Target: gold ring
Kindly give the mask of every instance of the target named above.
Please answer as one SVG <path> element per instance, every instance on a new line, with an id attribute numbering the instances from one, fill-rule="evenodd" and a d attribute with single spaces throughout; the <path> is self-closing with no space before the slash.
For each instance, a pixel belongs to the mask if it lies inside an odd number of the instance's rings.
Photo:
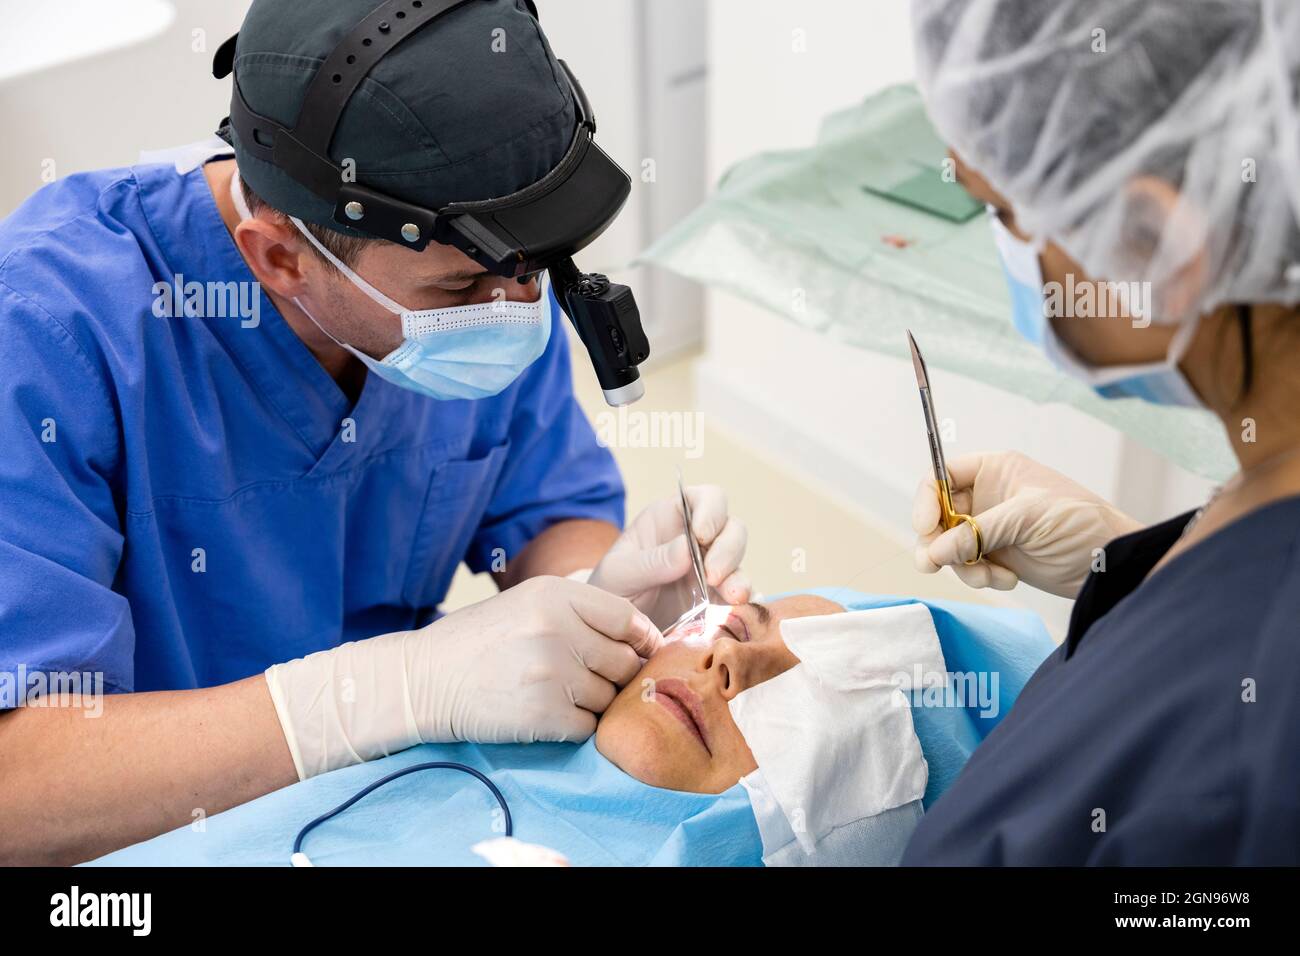
<path id="1" fill-rule="evenodd" d="M 965 521 L 972 529 L 975 535 L 976 549 L 976 555 L 971 559 L 964 562 L 965 565 L 969 566 L 977 564 L 981 561 L 984 555 L 984 548 L 982 534 L 980 527 L 976 520 L 972 516 L 966 515 L 961 515 L 961 520 Z"/>

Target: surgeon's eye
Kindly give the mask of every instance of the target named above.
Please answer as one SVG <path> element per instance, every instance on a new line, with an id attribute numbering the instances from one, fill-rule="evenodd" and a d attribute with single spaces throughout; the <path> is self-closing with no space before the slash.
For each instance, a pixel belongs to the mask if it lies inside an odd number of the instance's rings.
<path id="1" fill-rule="evenodd" d="M 473 292 L 478 285 L 478 281 L 473 279 L 466 281 L 436 282 L 430 287 L 443 295 L 450 296 L 464 296 Z"/>

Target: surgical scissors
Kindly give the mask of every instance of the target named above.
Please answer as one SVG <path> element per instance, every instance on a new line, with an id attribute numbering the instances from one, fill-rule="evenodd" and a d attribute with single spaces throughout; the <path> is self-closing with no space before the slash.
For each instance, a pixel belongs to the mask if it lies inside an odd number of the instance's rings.
<path id="1" fill-rule="evenodd" d="M 980 526 L 972 515 L 957 512 L 953 504 L 951 483 L 939 434 L 927 369 L 911 330 L 907 334 L 925 420 L 934 476 L 941 508 L 941 523 L 946 531 L 964 523 L 969 524 L 975 536 L 976 552 L 973 558 L 964 562 L 967 566 L 977 564 L 984 556 L 984 545 Z"/>

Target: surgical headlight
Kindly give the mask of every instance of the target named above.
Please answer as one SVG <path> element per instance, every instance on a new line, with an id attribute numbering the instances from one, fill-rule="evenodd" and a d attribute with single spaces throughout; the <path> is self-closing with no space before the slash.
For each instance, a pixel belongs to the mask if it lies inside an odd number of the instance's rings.
<path id="1" fill-rule="evenodd" d="M 613 406 L 630 404 L 645 394 L 638 367 L 649 356 L 649 346 L 631 288 L 579 270 L 571 257 L 596 239 L 619 214 L 631 191 L 630 177 L 594 141 L 596 121 L 582 88 L 565 62 L 559 61 L 573 94 L 578 121 L 571 145 L 557 166 L 540 180 L 511 195 L 480 202 L 452 203 L 435 210 L 411 204 L 357 182 L 329 157 L 330 145 L 346 105 L 376 64 L 404 40 L 445 13 L 475 0 L 389 0 L 379 5 L 339 42 L 314 75 L 292 129 L 251 110 L 234 76 L 230 115 L 219 134 L 233 128 L 243 149 L 273 165 L 313 193 L 334 204 L 333 219 L 342 226 L 419 251 L 431 241 L 455 247 L 496 275 L 519 278 L 548 269 L 559 300 L 587 349 L 607 402 Z M 214 57 L 213 75 L 220 80 L 233 73 L 237 35 L 224 42 Z"/>

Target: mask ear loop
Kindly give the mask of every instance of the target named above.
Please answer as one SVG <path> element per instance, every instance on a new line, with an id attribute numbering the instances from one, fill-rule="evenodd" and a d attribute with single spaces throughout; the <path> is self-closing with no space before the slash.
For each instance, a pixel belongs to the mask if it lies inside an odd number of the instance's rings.
<path id="1" fill-rule="evenodd" d="M 370 284 L 339 259 L 307 230 L 303 222 L 298 217 L 289 216 L 290 220 L 298 230 L 328 261 L 367 295 L 393 313 L 400 316 L 411 311 L 390 298 Z"/>
<path id="2" fill-rule="evenodd" d="M 307 239 L 320 254 L 371 299 L 405 320 L 406 315 L 419 314 L 406 308 L 377 289 L 338 258 L 315 237 L 298 217 L 288 216 L 290 220 L 302 236 Z M 242 222 L 253 218 L 239 185 L 240 179 L 237 170 L 231 178 L 231 197 Z M 356 349 L 332 335 L 296 297 L 292 301 L 313 323 L 324 334 L 338 346 L 361 358 L 361 354 Z M 539 286 L 539 301 L 545 300 L 549 289 L 548 274 L 544 273 Z"/>
<path id="3" fill-rule="evenodd" d="M 362 289 L 390 308 L 396 305 L 370 286 L 335 257 L 314 238 L 297 218 L 289 217 L 303 235 L 308 239 L 338 268 L 353 279 Z M 247 221 L 253 218 L 240 185 L 241 181 L 237 169 L 231 178 L 230 195 L 241 221 Z M 298 297 L 294 297 L 292 301 L 322 333 L 338 346 L 365 361 L 366 357 L 353 347 L 335 337 L 320 323 Z"/>
<path id="4" fill-rule="evenodd" d="M 309 309 L 296 297 L 292 299 L 295 306 L 299 308 L 312 322 L 320 331 L 339 347 L 352 354 L 364 362 L 368 357 L 361 354 L 358 350 L 337 338 L 319 323 Z"/>
<path id="5" fill-rule="evenodd" d="M 1238 402 L 1244 401 L 1253 386 L 1254 374 L 1253 313 L 1252 306 L 1248 304 L 1238 304 L 1235 311 L 1238 326 L 1243 367 L 1242 372 L 1242 379 Z"/>
<path id="6" fill-rule="evenodd" d="M 237 168 L 231 177 L 230 193 L 232 202 L 236 209 L 241 222 L 249 220 L 253 218 L 251 211 L 248 206 L 241 185 L 241 181 Z"/>
<path id="7" fill-rule="evenodd" d="M 415 316 L 420 314 L 419 310 L 407 309 L 374 287 L 334 255 L 307 229 L 302 221 L 296 217 L 288 217 L 299 231 L 323 256 L 362 291 L 375 301 L 403 319 L 404 327 L 408 316 Z M 549 287 L 549 273 L 543 273 L 543 277 L 539 284 L 539 302 L 546 297 Z"/>

